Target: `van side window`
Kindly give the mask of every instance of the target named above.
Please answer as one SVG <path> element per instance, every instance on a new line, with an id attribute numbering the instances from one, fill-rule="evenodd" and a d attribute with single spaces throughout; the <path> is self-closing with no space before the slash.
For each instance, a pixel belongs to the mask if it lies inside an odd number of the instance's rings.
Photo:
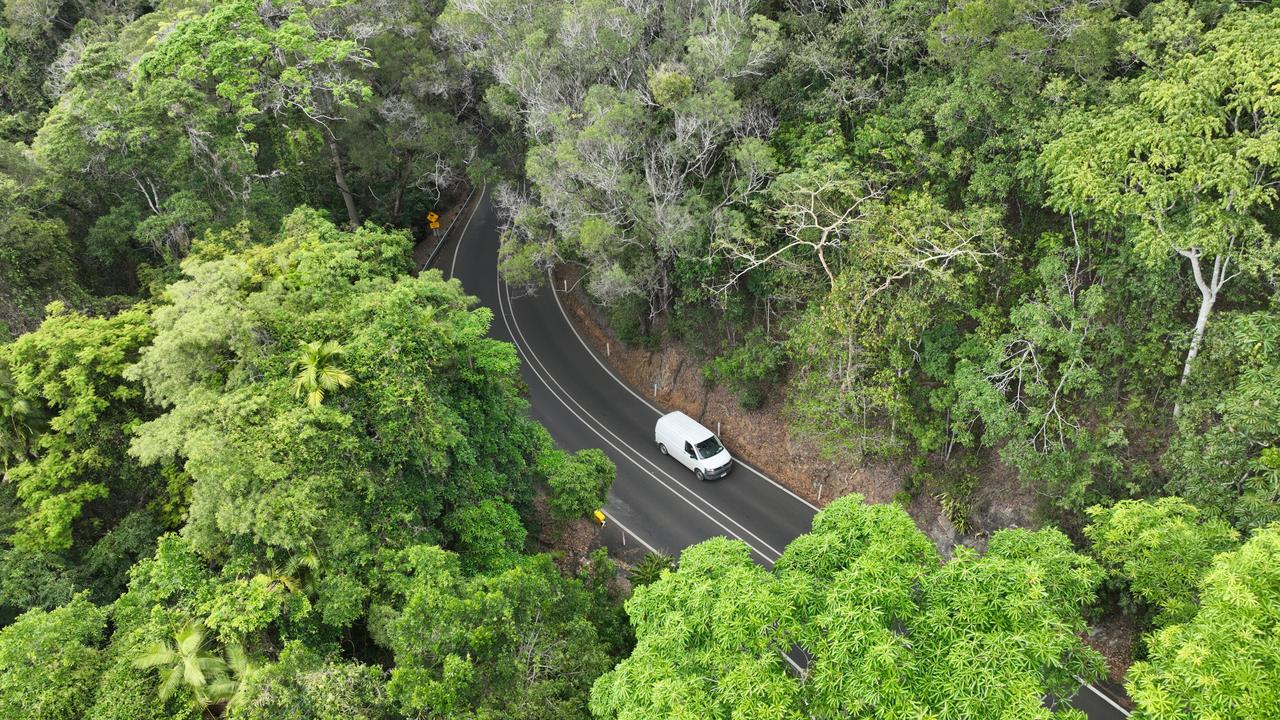
<path id="1" fill-rule="evenodd" d="M 693 456 L 694 452 L 693 448 L 690 442 L 686 441 L 684 444 L 684 449 L 687 455 Z"/>

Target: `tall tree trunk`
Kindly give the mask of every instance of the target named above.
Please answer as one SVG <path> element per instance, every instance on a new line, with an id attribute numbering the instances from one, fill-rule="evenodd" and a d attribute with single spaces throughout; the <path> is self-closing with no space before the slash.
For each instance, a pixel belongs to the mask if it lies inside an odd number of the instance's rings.
<path id="1" fill-rule="evenodd" d="M 323 130 L 329 151 L 331 162 L 334 168 L 335 180 L 344 200 L 348 214 L 350 228 L 355 231 L 360 225 L 359 213 L 355 203 L 354 197 L 347 184 L 338 145 L 331 131 Z"/>
<path id="2" fill-rule="evenodd" d="M 1206 280 L 1202 271 L 1199 250 L 1178 251 L 1189 260 L 1196 284 L 1201 293 L 1202 299 L 1192 337 L 1191 343 L 1186 356 L 1180 382 L 1180 388 L 1184 387 L 1189 377 L 1192 365 L 1200 350 L 1209 318 L 1221 288 L 1232 276 L 1228 276 L 1229 255 L 1215 255 L 1211 276 Z M 1180 416 L 1181 405 L 1180 401 L 1174 405 L 1174 417 Z"/>

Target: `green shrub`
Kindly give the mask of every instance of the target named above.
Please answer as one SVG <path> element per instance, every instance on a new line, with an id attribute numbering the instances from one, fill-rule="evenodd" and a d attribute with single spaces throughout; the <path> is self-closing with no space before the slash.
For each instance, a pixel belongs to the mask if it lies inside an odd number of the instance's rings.
<path id="1" fill-rule="evenodd" d="M 706 303 L 678 305 L 672 313 L 667 327 L 670 335 L 684 344 L 694 356 L 701 359 L 715 356 L 721 350 L 722 334 L 718 332 L 708 332 L 708 328 L 720 327 L 724 319 Z"/>
<path id="2" fill-rule="evenodd" d="M 768 388 L 780 380 L 785 363 L 785 353 L 781 344 L 771 342 L 759 328 L 749 334 L 741 345 L 715 358 L 703 368 L 704 376 L 712 384 L 725 383 L 738 395 L 741 406 L 749 410 L 759 408 L 764 402 Z"/>
<path id="3" fill-rule="evenodd" d="M 942 506 L 943 513 L 955 528 L 962 534 L 967 534 L 971 530 L 969 519 L 972 512 L 972 495 L 978 483 L 978 477 L 973 471 L 975 460 L 973 456 L 967 455 L 959 458 L 945 470 L 938 479 L 941 487 L 935 497 Z M 912 476 L 923 474 L 926 479 L 929 475 L 922 470 Z"/>
<path id="4" fill-rule="evenodd" d="M 659 580 L 664 571 L 675 571 L 676 567 L 675 559 L 664 553 L 648 553 L 631 569 L 630 578 L 633 585 L 637 587 L 650 584 Z"/>
<path id="5" fill-rule="evenodd" d="M 926 470 L 918 469 L 910 474 L 904 484 L 903 491 L 913 498 L 918 497 L 933 480 L 932 474 Z"/>
<path id="6" fill-rule="evenodd" d="M 634 346 L 651 347 L 656 344 L 656 338 L 651 337 L 649 325 L 647 321 L 649 309 L 648 304 L 644 298 L 637 295 L 627 295 L 603 307 L 605 318 L 609 326 L 624 344 Z"/>

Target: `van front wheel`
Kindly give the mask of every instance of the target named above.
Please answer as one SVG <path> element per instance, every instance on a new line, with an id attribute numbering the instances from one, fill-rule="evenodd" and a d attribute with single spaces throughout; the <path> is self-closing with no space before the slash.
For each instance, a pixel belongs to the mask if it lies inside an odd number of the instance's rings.
<path id="1" fill-rule="evenodd" d="M 695 469 L 695 475 L 696 479 L 700 481 L 705 481 L 705 477 L 704 473 L 702 469 Z"/>
<path id="2" fill-rule="evenodd" d="M 661 454 L 665 456 L 669 454 L 664 444 L 658 443 L 657 447 Z"/>

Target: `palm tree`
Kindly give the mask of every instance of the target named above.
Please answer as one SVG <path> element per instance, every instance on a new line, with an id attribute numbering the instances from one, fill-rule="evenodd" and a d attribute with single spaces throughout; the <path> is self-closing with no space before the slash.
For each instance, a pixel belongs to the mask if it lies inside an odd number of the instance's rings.
<path id="1" fill-rule="evenodd" d="M 354 378 L 336 364 L 337 359 L 345 353 L 345 349 L 335 341 L 316 341 L 302 343 L 300 354 L 291 366 L 291 371 L 296 371 L 294 386 L 295 397 L 306 396 L 307 406 L 318 407 L 323 401 L 326 393 L 334 392 L 339 389 L 348 387 L 354 383 Z"/>
<path id="2" fill-rule="evenodd" d="M 227 708 L 244 703 L 248 686 L 247 679 L 258 670 L 258 665 L 252 662 L 241 644 L 234 642 L 226 645 L 224 653 L 228 672 L 209 686 L 209 696 L 214 700 L 226 703 Z"/>
<path id="3" fill-rule="evenodd" d="M 664 553 L 648 553 L 631 569 L 630 578 L 633 585 L 637 587 L 657 582 L 665 571 L 675 571 L 676 565 L 674 558 Z"/>
<path id="4" fill-rule="evenodd" d="M 220 699 L 210 690 L 217 689 L 226 673 L 227 663 L 217 654 L 206 647 L 207 631 L 202 622 L 191 620 L 175 633 L 173 642 L 160 641 L 148 648 L 146 652 L 134 661 L 134 666 L 141 669 L 156 668 L 162 678 L 158 693 L 161 700 L 168 700 L 181 686 L 186 685 L 191 691 L 197 702 L 204 707 Z"/>
<path id="5" fill-rule="evenodd" d="M 21 462 L 35 455 L 35 440 L 47 425 L 47 419 L 38 407 L 27 399 L 19 395 L 8 367 L 0 360 L 0 470 L 8 471 L 10 461 Z"/>

